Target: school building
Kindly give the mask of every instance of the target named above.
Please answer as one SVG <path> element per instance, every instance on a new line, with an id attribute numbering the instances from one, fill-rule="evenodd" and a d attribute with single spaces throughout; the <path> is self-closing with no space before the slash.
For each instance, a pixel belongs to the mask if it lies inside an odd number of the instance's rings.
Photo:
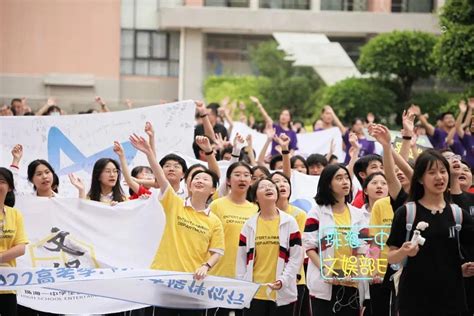
<path id="1" fill-rule="evenodd" d="M 201 98 L 203 82 L 208 75 L 249 74 L 254 72 L 249 62 L 249 51 L 252 46 L 269 39 L 277 32 L 324 34 L 332 42 L 339 42 L 354 62 L 359 55 L 358 48 L 374 35 L 395 30 L 419 30 L 437 34 L 441 32 L 436 13 L 445 0 L 0 0 L 0 102 L 7 103 L 14 97 L 26 97 L 34 109 L 51 96 L 56 97 L 60 106 L 69 112 L 78 112 L 92 107 L 94 95 L 101 95 L 112 109 L 125 108 L 124 99 L 132 99 L 136 105 L 156 104 L 163 100 Z"/>

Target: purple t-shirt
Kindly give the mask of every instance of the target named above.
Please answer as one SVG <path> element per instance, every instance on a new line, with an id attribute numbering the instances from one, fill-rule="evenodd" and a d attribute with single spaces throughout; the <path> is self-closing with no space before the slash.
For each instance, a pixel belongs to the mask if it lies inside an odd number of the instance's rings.
<path id="1" fill-rule="evenodd" d="M 374 141 L 370 141 L 365 138 L 360 138 L 359 137 L 358 142 L 361 148 L 359 155 L 359 157 L 362 157 L 369 154 L 373 154 L 375 151 L 375 143 Z M 345 150 L 346 156 L 345 161 L 346 165 L 350 160 L 350 157 L 349 152 L 351 145 L 349 141 L 349 135 L 350 131 L 348 129 L 345 134 L 343 136 L 343 141 L 345 145 Z"/>
<path id="2" fill-rule="evenodd" d="M 459 138 L 465 149 L 466 155 L 462 156 L 465 161 L 469 164 L 471 168 L 474 168 L 474 135 L 472 135 L 464 134 L 464 138 Z"/>
<path id="3" fill-rule="evenodd" d="M 298 149 L 297 144 L 297 136 L 296 132 L 290 129 L 291 130 L 286 130 L 282 128 L 279 124 L 273 124 L 273 128 L 275 129 L 276 133 L 276 135 L 279 135 L 283 133 L 287 135 L 290 139 L 289 150 L 296 150 Z M 274 141 L 272 142 L 271 155 L 273 156 L 279 154 L 279 153 L 275 148 L 278 144 Z"/>
<path id="4" fill-rule="evenodd" d="M 466 156 L 466 149 L 467 149 L 463 143 L 461 141 L 458 135 L 459 134 L 455 134 L 453 138 L 453 144 L 449 146 L 447 145 L 446 140 L 448 133 L 444 130 L 439 128 L 435 128 L 435 131 L 433 135 L 428 137 L 430 141 L 435 149 L 442 149 L 447 148 L 449 147 L 454 153 L 464 157 Z"/>

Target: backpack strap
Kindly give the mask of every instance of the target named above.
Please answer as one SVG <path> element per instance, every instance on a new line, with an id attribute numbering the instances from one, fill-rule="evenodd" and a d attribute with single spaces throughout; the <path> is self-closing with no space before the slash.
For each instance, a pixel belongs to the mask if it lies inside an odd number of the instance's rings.
<path id="1" fill-rule="evenodd" d="M 405 241 L 409 241 L 411 231 L 412 231 L 416 215 L 416 203 L 414 202 L 410 202 L 406 203 L 406 237 Z"/>
<path id="2" fill-rule="evenodd" d="M 462 228 L 463 215 L 462 210 L 457 204 L 450 204 L 453 214 L 453 215 L 455 222 L 455 231 L 458 249 L 459 255 L 462 261 L 463 259 L 464 261 L 464 257 L 462 253 L 461 248 L 459 234 Z"/>
<path id="3" fill-rule="evenodd" d="M 451 204 L 451 207 L 456 226 L 455 227 L 457 232 L 461 231 L 463 219 L 463 214 L 461 208 L 456 204 Z"/>

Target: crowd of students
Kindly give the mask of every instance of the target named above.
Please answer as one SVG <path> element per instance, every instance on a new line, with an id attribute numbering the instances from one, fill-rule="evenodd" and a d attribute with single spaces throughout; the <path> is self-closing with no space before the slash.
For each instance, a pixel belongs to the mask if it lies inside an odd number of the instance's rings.
<path id="1" fill-rule="evenodd" d="M 242 310 L 185 310 L 154 307 L 125 312 L 132 315 L 310 315 L 315 316 L 338 315 L 436 315 L 474 315 L 474 201 L 472 175 L 474 121 L 472 117 L 474 99 L 461 103 L 457 119 L 450 113 L 442 114 L 436 128 L 430 124 L 417 106 L 411 106 L 403 115 L 402 145 L 399 152 L 394 149 L 388 128 L 374 122 L 371 114 L 365 122 L 357 118 L 348 129 L 340 121 L 330 106 L 326 106 L 314 126 L 315 131 L 337 126 L 343 135 L 346 158 L 343 162 L 331 152 L 312 154 L 306 158 L 298 155 L 297 130 L 293 129 L 291 113 L 287 110 L 281 112 L 278 122 L 273 121 L 257 98 L 252 98 L 262 113 L 267 141 L 258 157 L 252 147 L 252 138 L 238 135 L 229 143 L 231 115 L 214 104 L 207 106 L 196 101 L 196 127 L 193 148 L 197 158 L 207 162 L 208 168 L 198 163 L 189 167 L 180 155 L 169 154 L 157 161 L 153 126 L 147 121 L 143 132 L 148 136 L 130 135 L 130 143 L 146 156 L 149 164 L 129 170 L 121 143 L 113 143 L 116 156 L 99 159 L 94 166 L 88 191 L 83 181 L 72 173 L 69 180 L 78 189 L 78 197 L 113 205 L 137 198 L 159 198 L 166 216 L 166 224 L 161 242 L 150 268 L 193 273 L 196 280 L 202 280 L 208 275 L 236 278 L 261 284 L 249 308 Z M 16 258 L 24 254 L 27 241 L 21 212 L 15 208 L 15 176 L 19 171 L 23 150 L 20 144 L 12 149 L 12 163 L 9 168 L 0 168 L 0 265 L 14 267 Z M 28 163 L 27 174 L 37 197 L 61 198 L 59 178 L 48 161 L 39 159 Z M 294 178 L 296 172 L 319 177 L 314 208 L 307 213 L 290 203 Z M 370 272 L 362 282 L 354 275 L 341 276 L 344 258 L 366 256 L 370 251 L 377 260 L 386 263 L 384 269 Z M 0 315 L 31 315 L 49 315 L 17 305 L 14 292 L 0 294 Z M 335 227 L 338 233 L 355 236 L 356 246 L 330 244 L 327 227 Z M 435 147 L 409 158 L 416 136 L 426 133 Z M 219 184 L 221 160 L 230 160 L 223 183 Z M 421 234 L 426 240 L 422 246 L 411 238 L 419 232 L 420 223 L 427 225 Z M 382 232 L 389 237 L 381 244 L 369 240 Z M 375 154 L 375 140 L 383 149 L 382 155 Z M 129 188 L 128 195 L 121 187 L 122 175 Z M 335 265 L 324 264 L 326 258 L 333 259 Z"/>

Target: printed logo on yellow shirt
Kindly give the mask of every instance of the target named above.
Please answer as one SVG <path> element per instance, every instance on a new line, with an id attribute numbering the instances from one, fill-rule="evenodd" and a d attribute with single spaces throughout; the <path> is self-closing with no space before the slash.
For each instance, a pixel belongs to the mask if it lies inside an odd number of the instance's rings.
<path id="1" fill-rule="evenodd" d="M 27 246 L 31 261 L 33 267 L 62 267 L 73 268 L 86 267 L 99 268 L 99 265 L 96 259 L 94 246 L 74 238 L 70 233 L 59 228 L 53 227 L 50 234 L 49 234 L 36 243 L 31 244 Z"/>

